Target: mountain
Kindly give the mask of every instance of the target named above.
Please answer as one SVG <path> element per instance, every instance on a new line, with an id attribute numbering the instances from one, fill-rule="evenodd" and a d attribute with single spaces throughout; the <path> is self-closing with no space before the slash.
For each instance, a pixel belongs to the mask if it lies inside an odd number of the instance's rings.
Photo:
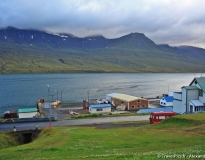
<path id="1" fill-rule="evenodd" d="M 107 39 L 99 35 L 82 38 L 76 37 L 70 34 L 56 34 L 30 29 L 19 29 L 12 27 L 0 28 L 0 74 L 15 73 L 50 73 L 73 72 L 205 72 L 205 49 L 189 46 L 184 46 L 172 47 L 167 44 L 158 45 L 156 44 L 142 33 L 133 33 L 114 39 Z"/>
<path id="2" fill-rule="evenodd" d="M 66 34 L 55 34 L 34 30 L 22 30 L 11 27 L 6 27 L 8 28 L 2 29 L 0 31 L 0 42 L 3 43 L 25 44 L 28 45 L 36 45 L 40 46 L 44 45 L 48 45 L 52 47 L 74 49 L 96 49 L 96 48 L 100 49 L 108 47 L 118 47 L 122 48 L 126 47 L 137 48 L 147 50 L 147 49 L 156 48 L 156 44 L 145 36 L 144 34 L 138 33 L 132 33 L 128 35 L 115 39 L 107 39 L 102 36 L 96 36 L 81 38 L 76 37 L 72 35 Z"/>

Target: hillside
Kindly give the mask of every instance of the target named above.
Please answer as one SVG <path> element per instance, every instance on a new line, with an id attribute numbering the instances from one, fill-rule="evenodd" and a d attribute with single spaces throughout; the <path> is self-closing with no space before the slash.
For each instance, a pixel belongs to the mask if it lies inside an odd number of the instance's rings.
<path id="1" fill-rule="evenodd" d="M 157 124 L 138 127 L 132 127 L 108 128 L 104 129 L 87 126 L 72 126 L 47 128 L 43 128 L 39 136 L 30 143 L 22 145 L 18 145 L 18 142 L 14 143 L 15 139 L 12 134 L 0 133 L 0 150 L 1 159 L 22 159 L 82 159 L 82 158 L 91 160 L 100 159 L 128 159 L 132 160 L 134 159 L 139 160 L 172 159 L 178 158 L 176 159 L 203 159 L 205 155 L 205 147 L 204 143 L 205 133 L 205 113 L 197 113 L 199 114 L 180 115 L 169 118 Z M 134 124 L 139 122 L 132 122 Z M 117 126 L 119 124 L 112 124 Z M 7 138 L 5 139 L 1 138 L 2 137 Z M 178 156 L 184 156 L 182 158 Z M 130 124 L 130 122 L 126 122 Z"/>
<path id="2" fill-rule="evenodd" d="M 34 30 L 24 30 L 11 27 L 0 29 L 0 74 L 17 73 L 52 73 L 85 72 L 205 72 L 205 49 L 188 46 L 174 47 L 167 45 L 157 45 L 142 33 L 132 33 L 116 39 L 107 39 L 102 36 L 96 36 L 80 38 L 67 34 L 55 34 Z"/>

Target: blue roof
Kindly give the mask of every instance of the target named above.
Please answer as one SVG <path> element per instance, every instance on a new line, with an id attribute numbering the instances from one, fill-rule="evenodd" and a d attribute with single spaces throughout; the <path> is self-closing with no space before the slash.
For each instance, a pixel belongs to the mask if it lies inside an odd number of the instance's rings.
<path id="1" fill-rule="evenodd" d="M 98 104 L 94 105 L 90 105 L 90 108 L 106 108 L 111 107 L 111 104 Z"/>
<path id="2" fill-rule="evenodd" d="M 167 102 L 173 102 L 173 96 L 164 96 L 164 98 L 166 101 Z"/>
<path id="3" fill-rule="evenodd" d="M 171 107 L 162 107 L 160 108 L 151 108 L 145 109 L 141 109 L 138 111 L 136 112 L 139 113 L 144 113 L 157 112 L 172 112 L 173 110 L 173 108 Z"/>

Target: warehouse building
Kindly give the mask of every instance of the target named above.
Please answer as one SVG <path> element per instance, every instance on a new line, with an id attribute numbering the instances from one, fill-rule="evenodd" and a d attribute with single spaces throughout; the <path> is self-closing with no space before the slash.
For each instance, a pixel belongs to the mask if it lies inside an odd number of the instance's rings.
<path id="1" fill-rule="evenodd" d="M 147 108 L 148 106 L 149 101 L 146 99 L 138 97 L 128 95 L 124 94 L 114 94 L 113 96 L 112 94 L 111 100 L 112 98 L 112 103 L 115 107 L 116 105 L 116 109 L 121 110 L 138 110 L 143 108 Z"/>

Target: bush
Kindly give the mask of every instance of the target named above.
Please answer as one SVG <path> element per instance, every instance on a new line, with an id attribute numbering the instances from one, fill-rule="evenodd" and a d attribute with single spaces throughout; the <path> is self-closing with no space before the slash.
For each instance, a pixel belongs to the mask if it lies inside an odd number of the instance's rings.
<path id="1" fill-rule="evenodd" d="M 90 117 L 98 117 L 98 114 L 91 114 Z"/>

